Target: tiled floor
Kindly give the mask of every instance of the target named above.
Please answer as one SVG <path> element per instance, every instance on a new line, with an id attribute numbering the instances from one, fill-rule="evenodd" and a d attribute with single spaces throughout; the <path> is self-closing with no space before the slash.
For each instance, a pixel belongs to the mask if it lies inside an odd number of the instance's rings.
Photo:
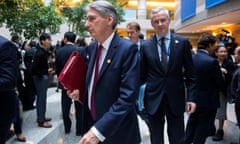
<path id="1" fill-rule="evenodd" d="M 63 126 L 61 118 L 60 93 L 56 93 L 54 88 L 50 88 L 48 91 L 48 99 L 47 116 L 49 116 L 53 119 L 51 123 L 53 124 L 53 128 L 47 129 L 37 127 L 36 120 L 36 112 L 35 110 L 24 112 L 23 113 L 23 132 L 25 136 L 26 136 L 28 141 L 27 140 L 26 144 L 77 144 L 79 141 L 81 137 L 77 136 L 75 136 L 75 132 L 74 128 L 75 128 L 74 122 L 73 121 L 72 132 L 66 136 L 63 132 Z M 225 133 L 224 140 L 220 142 L 212 142 L 211 138 L 208 138 L 206 144 L 228 144 L 232 141 L 237 141 L 238 137 L 240 133 L 238 128 L 237 128 L 236 124 L 230 121 L 226 121 L 225 125 L 224 126 Z M 146 125 L 140 118 L 139 122 L 142 139 L 142 143 L 140 144 L 150 144 L 149 138 L 150 134 Z M 6 143 L 9 144 L 23 144 L 16 141 L 16 137 L 14 136 Z M 229 110 L 230 116 L 228 117 L 232 120 L 234 120 L 234 116 L 233 109 L 229 106 Z M 165 143 L 168 144 L 168 138 L 166 134 L 166 129 L 165 131 Z M 187 120 L 187 114 L 185 117 L 186 117 Z M 72 119 L 74 120 L 73 116 Z"/>

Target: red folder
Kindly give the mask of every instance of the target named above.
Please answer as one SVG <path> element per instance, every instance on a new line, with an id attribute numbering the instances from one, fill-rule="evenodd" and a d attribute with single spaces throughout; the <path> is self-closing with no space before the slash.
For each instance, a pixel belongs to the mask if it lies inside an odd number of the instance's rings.
<path id="1" fill-rule="evenodd" d="M 84 93 L 85 87 L 85 81 L 87 69 L 87 65 L 85 61 L 79 53 L 80 52 L 74 51 L 73 51 L 65 65 L 60 74 L 58 78 L 58 79 L 65 89 L 68 90 L 72 91 L 76 89 L 77 89 L 81 92 L 80 93 L 79 99 L 82 104 L 83 102 Z"/>

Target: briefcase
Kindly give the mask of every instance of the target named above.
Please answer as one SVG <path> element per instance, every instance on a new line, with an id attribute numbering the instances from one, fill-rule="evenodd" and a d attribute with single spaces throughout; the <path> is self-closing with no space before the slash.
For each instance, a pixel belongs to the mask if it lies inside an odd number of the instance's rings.
<path id="1" fill-rule="evenodd" d="M 87 68 L 87 64 L 84 59 L 80 54 L 78 51 L 73 51 L 66 63 L 60 74 L 58 78 L 59 82 L 61 83 L 64 88 L 64 89 L 72 91 L 78 89 L 80 92 L 79 100 L 82 104 L 83 102 L 85 87 L 85 83 Z"/>

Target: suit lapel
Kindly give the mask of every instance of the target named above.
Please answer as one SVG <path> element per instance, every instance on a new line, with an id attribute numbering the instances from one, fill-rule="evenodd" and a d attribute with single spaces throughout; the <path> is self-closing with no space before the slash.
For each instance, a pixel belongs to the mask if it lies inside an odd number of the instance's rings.
<path id="1" fill-rule="evenodd" d="M 153 45 L 153 54 L 155 58 L 155 60 L 158 66 L 160 66 L 161 65 L 160 60 L 158 48 L 158 44 L 157 40 L 156 35 L 152 38 L 153 43 L 152 41 Z"/>
<path id="2" fill-rule="evenodd" d="M 110 46 L 106 55 L 103 62 L 98 78 L 98 79 L 101 78 L 101 77 L 104 73 L 108 67 L 111 63 L 114 57 L 114 56 L 116 53 L 118 45 L 118 41 L 120 41 L 120 39 L 115 33 L 115 36 L 114 36 Z"/>
<path id="3" fill-rule="evenodd" d="M 171 38 L 170 45 L 169 44 L 170 53 L 168 65 L 168 69 L 167 72 L 169 70 L 172 64 L 172 62 L 174 57 L 175 47 L 176 49 L 175 41 L 177 41 L 174 36 L 175 35 L 171 34 Z"/>
<path id="4" fill-rule="evenodd" d="M 90 83 L 91 78 L 93 71 L 94 66 L 96 57 L 96 55 L 98 44 L 96 41 L 90 48 L 89 46 L 90 54 L 91 55 L 89 60 L 88 69 L 86 77 L 86 84 L 89 85 Z"/>
<path id="5" fill-rule="evenodd" d="M 116 34 L 113 39 L 106 55 L 103 62 L 100 72 L 98 76 L 98 79 L 100 79 L 103 74 L 106 70 L 109 65 L 110 65 L 115 54 L 117 49 L 119 38 Z M 97 48 L 98 48 L 98 44 L 97 42 L 93 44 L 90 48 L 91 49 L 90 52 L 91 55 L 89 61 L 88 70 L 86 78 L 86 84 L 89 85 L 91 80 L 91 78 L 93 71 L 95 63 Z"/>

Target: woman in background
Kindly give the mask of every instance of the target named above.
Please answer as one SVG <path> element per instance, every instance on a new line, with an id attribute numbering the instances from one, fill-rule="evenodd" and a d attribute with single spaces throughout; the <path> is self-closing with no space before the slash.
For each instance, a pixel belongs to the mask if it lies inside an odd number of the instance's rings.
<path id="1" fill-rule="evenodd" d="M 229 93 L 229 87 L 234 69 L 234 65 L 232 61 L 228 59 L 228 54 L 227 49 L 223 43 L 219 43 L 219 44 L 215 52 L 216 57 L 218 61 L 222 73 L 225 81 L 224 82 L 224 89 L 221 93 L 220 91 L 220 108 L 218 108 L 216 116 L 216 119 L 218 119 L 218 128 L 215 135 L 212 138 L 213 141 L 219 141 L 223 139 L 224 132 L 223 130 L 224 122 L 227 118 L 226 114 L 227 106 L 227 96 Z"/>

